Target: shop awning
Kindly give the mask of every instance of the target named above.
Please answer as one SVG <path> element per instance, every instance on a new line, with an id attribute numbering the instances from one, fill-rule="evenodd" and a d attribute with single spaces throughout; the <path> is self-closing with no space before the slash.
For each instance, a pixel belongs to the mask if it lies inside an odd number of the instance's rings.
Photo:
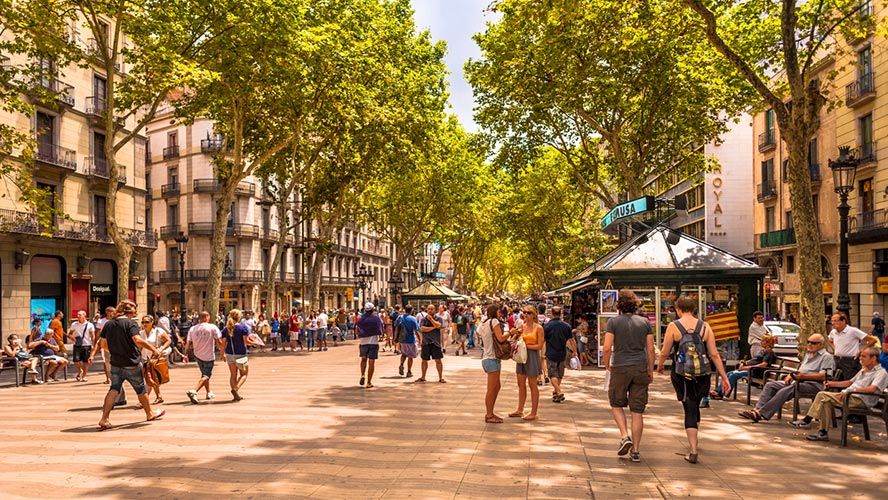
<path id="1" fill-rule="evenodd" d="M 594 286 L 599 284 L 597 279 L 589 277 L 578 280 L 575 280 L 563 285 L 559 288 L 550 291 L 542 292 L 546 297 L 567 295 L 576 290 L 589 286 Z"/>
<path id="2" fill-rule="evenodd" d="M 463 300 L 463 296 L 443 285 L 432 281 L 425 281 L 415 288 L 401 295 L 402 302 L 406 303 L 410 301 L 437 300 L 449 300 L 458 301 Z"/>

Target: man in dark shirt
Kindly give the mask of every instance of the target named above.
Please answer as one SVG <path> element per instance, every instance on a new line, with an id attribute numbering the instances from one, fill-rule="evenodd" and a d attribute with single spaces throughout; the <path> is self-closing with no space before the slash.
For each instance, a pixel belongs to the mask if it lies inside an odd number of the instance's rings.
<path id="1" fill-rule="evenodd" d="M 141 354 L 140 349 L 150 350 L 158 358 L 162 353 L 153 345 L 142 338 L 139 334 L 139 326 L 133 318 L 137 315 L 137 305 L 128 299 L 119 303 L 116 309 L 118 315 L 105 323 L 101 331 L 101 338 L 105 340 L 110 355 L 111 373 L 111 382 L 109 390 L 104 399 L 102 417 L 98 424 L 98 430 L 103 431 L 112 428 L 109 417 L 115 401 L 125 381 L 129 382 L 136 394 L 146 414 L 147 421 L 153 421 L 165 415 L 165 410 L 152 411 L 149 401 L 142 371 Z M 97 342 L 89 356 L 90 365 L 100 346 L 101 342 Z"/>
<path id="2" fill-rule="evenodd" d="M 547 361 L 548 376 L 553 388 L 553 402 L 559 403 L 564 401 L 565 397 L 561 389 L 560 385 L 564 375 L 567 358 L 567 351 L 568 345 L 575 354 L 577 350 L 571 327 L 561 319 L 562 311 L 560 305 L 552 308 L 551 317 L 544 327 L 545 343 L 546 347 L 545 354 Z"/>
<path id="3" fill-rule="evenodd" d="M 439 382 L 444 383 L 442 358 L 443 358 L 441 325 L 440 316 L 435 316 L 435 306 L 431 304 L 427 307 L 427 313 L 420 323 L 420 330 L 422 333 L 422 343 L 420 356 L 422 361 L 421 366 L 422 375 L 416 382 L 425 382 L 428 365 L 428 360 L 434 359 L 439 377 Z M 445 310 L 443 314 L 447 314 Z"/>

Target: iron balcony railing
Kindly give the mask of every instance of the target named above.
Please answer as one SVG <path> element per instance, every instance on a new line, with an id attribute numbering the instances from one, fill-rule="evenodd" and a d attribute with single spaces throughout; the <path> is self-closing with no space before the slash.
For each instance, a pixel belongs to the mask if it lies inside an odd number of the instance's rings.
<path id="1" fill-rule="evenodd" d="M 177 182 L 166 184 L 161 186 L 161 193 L 162 197 L 176 196 L 180 194 L 180 184 Z"/>
<path id="2" fill-rule="evenodd" d="M 880 229 L 886 227 L 886 210 L 884 209 L 877 210 L 858 213 L 856 217 L 856 232 L 868 231 L 876 229 Z"/>
<path id="3" fill-rule="evenodd" d="M 226 227 L 226 235 L 241 238 L 260 238 L 260 230 L 259 226 L 248 224 L 237 223 Z M 215 228 L 215 223 L 211 222 L 193 222 L 188 224 L 189 235 L 200 236 L 212 236 Z"/>
<path id="4" fill-rule="evenodd" d="M 875 90 L 873 74 L 874 73 L 870 72 L 859 76 L 859 78 L 846 86 L 846 105 L 851 106 L 857 104 L 862 104 L 863 98 L 875 95 Z"/>
<path id="5" fill-rule="evenodd" d="M 180 231 L 181 231 L 180 227 L 177 223 L 176 225 L 170 225 L 164 226 L 160 228 L 160 239 L 166 239 L 173 238 L 179 235 Z"/>
<path id="6" fill-rule="evenodd" d="M 51 94 L 54 99 L 61 103 L 71 107 L 75 106 L 74 91 L 73 86 L 55 78 L 48 76 L 36 76 L 27 84 L 32 88 L 39 86 Z"/>
<path id="7" fill-rule="evenodd" d="M 758 135 L 758 148 L 760 152 L 767 150 L 776 146 L 776 132 L 774 128 L 770 128 Z"/>
<path id="8" fill-rule="evenodd" d="M 764 233 L 761 233 L 757 235 L 759 242 L 759 248 L 766 248 L 792 245 L 796 244 L 796 236 L 794 228 L 786 229 Z"/>
<path id="9" fill-rule="evenodd" d="M 767 180 L 762 183 L 757 185 L 757 198 L 759 202 L 766 200 L 771 199 L 776 197 L 776 186 L 774 180 Z"/>
<path id="10" fill-rule="evenodd" d="M 868 141 L 860 144 L 857 149 L 857 154 L 856 156 L 861 164 L 866 163 L 874 162 L 877 160 L 876 151 L 876 141 Z"/>
<path id="11" fill-rule="evenodd" d="M 266 228 L 262 228 L 262 239 L 270 241 L 277 241 L 280 234 L 278 230 Z"/>
<path id="12" fill-rule="evenodd" d="M 251 270 L 237 270 L 230 269 L 222 271 L 222 281 L 252 282 L 255 283 L 264 281 L 264 272 Z M 186 281 L 191 282 L 195 281 L 200 282 L 207 281 L 210 275 L 210 269 L 186 269 L 184 276 Z M 159 271 L 159 281 L 162 283 L 174 283 L 180 281 L 180 277 L 179 270 Z"/>
<path id="13" fill-rule="evenodd" d="M 111 244 L 112 240 L 105 224 L 89 222 L 64 220 L 52 227 L 47 227 L 42 224 L 36 213 L 24 212 L 0 209 L 0 231 L 13 234 L 40 236 L 89 242 Z M 121 233 L 132 245 L 143 248 L 157 248 L 157 238 L 153 233 L 139 230 L 120 228 Z"/>
<path id="14" fill-rule="evenodd" d="M 85 173 L 89 176 L 104 179 L 109 179 L 109 167 L 105 158 L 94 156 L 90 156 L 87 160 L 87 167 Z M 127 180 L 126 170 L 126 166 L 118 166 L 118 182 L 125 184 Z"/>
<path id="15" fill-rule="evenodd" d="M 201 153 L 213 153 L 219 151 L 222 147 L 222 139 L 220 138 L 218 139 L 205 139 L 201 140 Z"/>
<path id="16" fill-rule="evenodd" d="M 105 113 L 107 109 L 107 105 L 105 100 L 101 97 L 97 96 L 91 96 L 86 98 L 86 104 L 85 111 L 86 113 L 95 117 L 102 118 Z"/>
<path id="17" fill-rule="evenodd" d="M 179 146 L 170 146 L 163 149 L 163 159 L 166 160 L 177 158 L 180 156 L 179 150 Z"/>
<path id="18" fill-rule="evenodd" d="M 76 151 L 65 148 L 55 145 L 42 143 L 38 143 L 36 155 L 36 160 L 39 162 L 71 170 L 76 170 L 77 166 L 76 155 Z"/>
<path id="19" fill-rule="evenodd" d="M 220 191 L 221 187 L 221 182 L 216 179 L 193 179 L 193 188 L 194 192 L 204 192 L 215 193 Z M 253 183 L 245 181 L 240 181 L 235 188 L 235 194 L 251 196 L 255 194 L 256 185 Z"/>

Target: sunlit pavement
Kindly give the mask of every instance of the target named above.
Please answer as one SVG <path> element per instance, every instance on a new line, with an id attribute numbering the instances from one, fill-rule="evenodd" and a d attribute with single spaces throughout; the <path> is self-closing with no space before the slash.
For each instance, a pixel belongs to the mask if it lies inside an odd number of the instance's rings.
<path id="1" fill-rule="evenodd" d="M 143 423 L 144 413 L 130 405 L 112 412 L 113 430 L 95 432 L 106 387 L 100 374 L 91 374 L 89 383 L 68 382 L 50 385 L 0 389 L 0 416 L 6 424 L 0 446 L 3 498 L 322 498 L 326 499 L 465 498 L 885 498 L 883 481 L 888 475 L 888 439 L 880 421 L 871 420 L 872 442 L 862 441 L 862 426 L 854 426 L 848 448 L 840 448 L 838 431 L 833 430 L 831 443 L 807 443 L 802 432 L 776 421 L 753 424 L 735 415 L 747 406 L 740 401 L 714 402 L 703 417 L 699 464 L 689 465 L 680 457 L 686 450 L 680 409 L 666 377 L 658 377 L 653 387 L 639 464 L 616 457 L 618 438 L 602 388 L 603 371 L 568 372 L 565 385 L 567 402 L 552 404 L 550 386 L 541 387 L 541 421 L 527 422 L 508 417 L 503 425 L 483 423 L 485 379 L 476 348 L 469 357 L 445 357 L 445 384 L 439 383 L 431 365 L 428 383 L 416 383 L 397 375 L 398 356 L 381 352 L 373 389 L 360 388 L 356 340 L 327 351 L 310 353 L 268 352 L 252 356 L 243 401 L 233 404 L 227 382 L 227 366 L 218 362 L 212 384 L 218 399 L 193 406 L 185 395 L 199 377 L 196 364 L 174 366 L 170 383 L 162 387 L 167 414 L 160 422 Z M 515 409 L 517 396 L 513 362 L 505 362 L 497 412 L 504 416 Z"/>

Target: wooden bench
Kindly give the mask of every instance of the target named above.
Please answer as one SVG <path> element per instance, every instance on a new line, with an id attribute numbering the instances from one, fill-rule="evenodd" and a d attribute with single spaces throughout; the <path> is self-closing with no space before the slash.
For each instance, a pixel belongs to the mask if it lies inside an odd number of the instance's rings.
<path id="1" fill-rule="evenodd" d="M 774 380 L 778 380 L 780 376 L 795 372 L 801 364 L 797 358 L 789 357 L 778 357 L 777 362 L 772 364 L 764 370 L 761 377 L 753 377 L 751 369 L 747 376 L 740 379 L 746 381 L 747 385 L 746 404 L 751 405 L 751 392 L 753 387 L 762 388 L 769 381 Z M 733 399 L 737 400 L 737 391 L 735 390 Z"/>
<path id="2" fill-rule="evenodd" d="M 10 357 L 5 354 L 0 354 L 0 372 L 12 370 L 15 372 L 14 377 L 16 387 L 28 384 L 28 369 L 21 365 L 16 358 Z M 42 357 L 38 357 L 38 369 L 44 381 L 46 377 L 46 365 Z"/>
<path id="3" fill-rule="evenodd" d="M 876 395 L 879 399 L 876 405 L 872 408 L 849 407 L 849 400 L 851 395 L 866 395 L 873 396 L 874 393 L 858 391 L 849 391 L 845 397 L 841 409 L 841 446 L 847 446 L 847 437 L 849 420 L 848 417 L 856 415 L 862 416 L 862 423 L 864 431 L 864 436 L 866 440 L 870 440 L 870 435 L 868 421 L 869 416 L 881 418 L 886 426 L 886 432 L 888 432 L 888 395 L 884 391 L 880 394 Z"/>

